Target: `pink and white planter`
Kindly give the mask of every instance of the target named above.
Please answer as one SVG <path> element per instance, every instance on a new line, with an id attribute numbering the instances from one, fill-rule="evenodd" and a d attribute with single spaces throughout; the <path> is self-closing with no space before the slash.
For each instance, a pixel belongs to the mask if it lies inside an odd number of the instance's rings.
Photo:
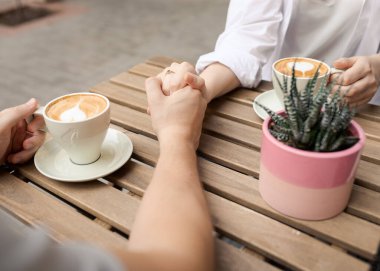
<path id="1" fill-rule="evenodd" d="M 267 118 L 263 124 L 263 134 L 261 150 L 261 158 L 259 188 L 260 193 L 265 201 L 273 208 L 286 215 L 296 218 L 308 220 L 320 220 L 329 218 L 337 215 L 343 211 L 347 205 L 351 192 L 358 164 L 360 159 L 360 155 L 364 145 L 365 135 L 361 127 L 353 120 L 350 129 L 353 135 L 359 137 L 359 141 L 353 146 L 343 151 L 321 153 L 301 150 L 288 146 L 274 138 L 270 133 L 268 129 L 271 119 Z"/>

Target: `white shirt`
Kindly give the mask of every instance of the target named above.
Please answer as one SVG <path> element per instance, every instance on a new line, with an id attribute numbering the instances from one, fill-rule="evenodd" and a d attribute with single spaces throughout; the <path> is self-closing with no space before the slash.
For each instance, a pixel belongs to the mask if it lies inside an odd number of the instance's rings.
<path id="1" fill-rule="evenodd" d="M 333 61 L 341 57 L 368 55 L 379 53 L 380 45 L 380 25 L 377 18 L 380 13 L 380 0 L 231 0 L 228 12 L 225 31 L 219 36 L 214 51 L 199 58 L 196 68 L 199 73 L 213 62 L 219 62 L 230 68 L 237 76 L 242 86 L 251 88 L 257 86 L 261 80 L 271 81 L 271 65 L 279 58 L 294 56 L 310 57 L 322 60 L 331 65 Z M 380 87 L 370 103 L 380 104 Z M 316 27 L 318 20 L 322 20 L 320 27 Z M 304 43 L 308 46 L 300 46 Z"/>

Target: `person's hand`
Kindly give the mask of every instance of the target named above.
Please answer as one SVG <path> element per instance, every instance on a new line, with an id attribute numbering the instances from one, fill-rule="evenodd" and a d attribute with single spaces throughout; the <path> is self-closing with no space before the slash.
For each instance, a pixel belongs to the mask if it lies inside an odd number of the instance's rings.
<path id="1" fill-rule="evenodd" d="M 40 131 L 44 126 L 44 119 L 40 116 L 35 117 L 31 123 L 27 124 L 25 119 L 29 116 L 36 110 L 38 105 L 36 99 L 30 99 L 27 103 L 14 107 L 6 109 L 0 112 L 0 166 L 5 162 L 7 162 L 15 164 L 25 162 L 31 158 L 44 141 L 45 133 Z"/>
<path id="2" fill-rule="evenodd" d="M 195 150 L 198 147 L 202 124 L 207 104 L 207 102 L 201 91 L 187 86 L 175 92 L 169 96 L 165 96 L 162 91 L 162 81 L 157 77 L 152 77 L 147 79 L 145 84 L 153 127 L 161 144 L 174 144 L 179 141 L 186 144 L 191 143 Z"/>
<path id="3" fill-rule="evenodd" d="M 188 84 L 187 79 L 189 75 L 196 75 L 196 72 L 194 66 L 187 62 L 177 63 L 174 62 L 168 67 L 163 70 L 158 76 L 162 82 L 162 90 L 165 95 L 168 96 L 178 90 L 184 88 Z"/>
<path id="4" fill-rule="evenodd" d="M 359 106 L 368 103 L 375 94 L 380 84 L 380 55 L 375 55 L 373 56 L 360 56 L 348 58 L 342 58 L 335 61 L 334 64 L 334 68 L 345 70 L 342 74 L 336 74 L 332 76 L 332 80 L 336 79 L 336 85 L 335 90 L 341 85 L 341 91 L 345 96 L 347 102 L 352 106 Z"/>

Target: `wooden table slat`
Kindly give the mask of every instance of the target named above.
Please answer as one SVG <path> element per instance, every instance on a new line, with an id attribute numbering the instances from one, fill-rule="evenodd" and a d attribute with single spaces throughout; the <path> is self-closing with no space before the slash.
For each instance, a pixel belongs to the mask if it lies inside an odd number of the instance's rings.
<path id="1" fill-rule="evenodd" d="M 216 270 L 221 271 L 235 271 L 241 270 L 250 271 L 254 270 L 267 271 L 279 271 L 279 269 L 256 257 L 252 255 L 248 252 L 242 251 L 238 249 L 231 245 L 227 244 L 219 239 L 216 239 L 216 249 L 217 261 Z"/>

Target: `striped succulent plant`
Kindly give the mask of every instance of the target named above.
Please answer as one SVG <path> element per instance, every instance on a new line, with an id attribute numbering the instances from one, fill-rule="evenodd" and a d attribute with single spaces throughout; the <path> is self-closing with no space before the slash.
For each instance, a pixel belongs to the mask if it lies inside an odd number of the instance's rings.
<path id="1" fill-rule="evenodd" d="M 294 65 L 289 89 L 286 77 L 282 83 L 276 76 L 276 79 L 283 92 L 284 96 L 285 114 L 278 114 L 258 102 L 254 102 L 261 107 L 271 116 L 272 120 L 269 130 L 274 137 L 288 145 L 292 146 L 298 149 L 320 152 L 331 152 L 349 148 L 357 142 L 358 138 L 352 135 L 348 129 L 354 112 L 345 101 L 344 95 L 339 88 L 335 93 L 332 93 L 332 88 L 335 82 L 326 85 L 326 81 L 322 82 L 315 96 L 312 94 L 319 76 L 319 68 L 303 90 L 299 91 L 297 88 Z"/>

